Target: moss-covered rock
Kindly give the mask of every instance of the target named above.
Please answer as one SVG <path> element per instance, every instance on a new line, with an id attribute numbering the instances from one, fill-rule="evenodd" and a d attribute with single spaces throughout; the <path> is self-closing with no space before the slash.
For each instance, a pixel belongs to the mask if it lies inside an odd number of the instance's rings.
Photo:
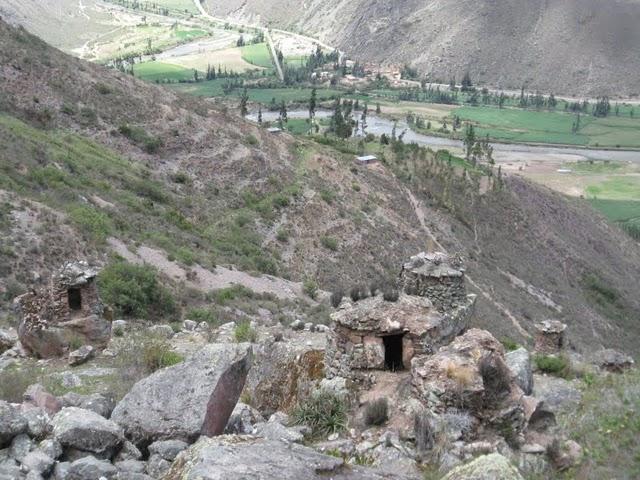
<path id="1" fill-rule="evenodd" d="M 497 453 L 484 455 L 464 465 L 454 468 L 442 480 L 523 480 L 523 478 L 515 467 L 504 457 Z"/>

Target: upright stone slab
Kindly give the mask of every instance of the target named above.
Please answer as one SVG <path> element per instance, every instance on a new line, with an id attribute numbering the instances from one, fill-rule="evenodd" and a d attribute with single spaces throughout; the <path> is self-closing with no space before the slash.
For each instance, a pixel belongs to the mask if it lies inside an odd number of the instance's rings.
<path id="1" fill-rule="evenodd" d="M 209 344 L 185 361 L 177 365 L 160 370 L 135 384 L 131 391 L 118 403 L 111 418 L 124 428 L 126 436 L 138 446 L 144 447 L 157 440 L 177 439 L 191 443 L 201 435 L 214 436 L 222 433 L 242 391 L 253 357 L 251 346 L 247 344 Z"/>

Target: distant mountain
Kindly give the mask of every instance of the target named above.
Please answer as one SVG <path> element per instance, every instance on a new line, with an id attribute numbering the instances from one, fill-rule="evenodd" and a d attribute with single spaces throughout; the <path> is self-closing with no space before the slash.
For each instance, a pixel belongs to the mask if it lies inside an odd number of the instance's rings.
<path id="1" fill-rule="evenodd" d="M 420 72 L 447 83 L 452 76 L 460 80 L 467 70 L 476 82 L 509 89 L 518 89 L 524 84 L 530 89 L 573 95 L 604 95 L 629 97 L 640 94 L 640 27 L 640 2 L 636 0 L 495 0 L 491 1 L 457 0 L 306 0 L 300 8 L 300 2 L 289 0 L 231 0 L 224 2 L 206 0 L 206 7 L 216 15 L 247 19 L 306 32 L 338 46 L 357 58 L 378 62 L 407 63 L 419 68 Z"/>

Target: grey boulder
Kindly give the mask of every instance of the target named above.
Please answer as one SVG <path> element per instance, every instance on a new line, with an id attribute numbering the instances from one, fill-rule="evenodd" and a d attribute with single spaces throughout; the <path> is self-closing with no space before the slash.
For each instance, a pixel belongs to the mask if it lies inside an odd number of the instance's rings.
<path id="1" fill-rule="evenodd" d="M 165 460 L 172 462 L 177 456 L 181 452 L 190 446 L 185 442 L 178 440 L 166 440 L 164 441 L 159 441 L 155 442 L 148 447 L 149 453 L 152 455 L 158 455 Z"/>
<path id="2" fill-rule="evenodd" d="M 74 407 L 68 407 L 61 410 L 52 420 L 54 438 L 65 447 L 76 449 L 83 451 L 109 455 L 117 450 L 124 441 L 123 429 L 114 422 L 106 419 L 94 412 Z"/>
<path id="3" fill-rule="evenodd" d="M 70 465 L 67 473 L 66 480 L 97 480 L 103 478 L 108 480 L 116 478 L 117 472 L 117 468 L 107 461 L 103 460 L 99 460 L 91 456 L 87 456 L 75 461 Z"/>
<path id="4" fill-rule="evenodd" d="M 526 395 L 531 395 L 533 388 L 533 373 L 531 357 L 530 353 L 525 348 L 518 348 L 518 349 L 507 353 L 505 356 L 505 362 L 513 374 L 516 382 Z"/>
<path id="5" fill-rule="evenodd" d="M 6 447 L 14 437 L 26 431 L 28 427 L 27 419 L 23 416 L 18 408 L 4 401 L 0 401 L 0 448 Z"/>
<path id="6" fill-rule="evenodd" d="M 92 411 L 106 418 L 109 418 L 115 406 L 115 402 L 110 398 L 108 398 L 100 394 L 96 393 L 88 395 L 81 395 L 70 391 L 61 398 L 64 407 L 72 406 Z"/>
<path id="7" fill-rule="evenodd" d="M 244 480 L 248 479 L 265 480 L 325 480 L 329 478 L 336 480 L 375 480 L 416 478 L 395 474 L 383 473 L 377 470 L 363 467 L 346 465 L 344 459 L 322 454 L 306 446 L 247 436 L 226 435 L 210 438 L 202 437 L 193 445 L 179 455 L 164 478 L 171 479 L 192 480 Z"/>
<path id="8" fill-rule="evenodd" d="M 483 455 L 464 465 L 456 467 L 447 474 L 442 480 L 524 480 L 517 469 L 510 463 L 508 459 L 497 453 L 487 455 Z"/>
<path id="9" fill-rule="evenodd" d="M 41 450 L 35 450 L 28 453 L 24 458 L 22 462 L 23 467 L 26 467 L 30 473 L 33 472 L 43 475 L 47 475 L 53 468 L 55 460 Z"/>
<path id="10" fill-rule="evenodd" d="M 146 446 L 157 440 L 177 439 L 189 442 L 195 441 L 200 435 L 216 435 L 222 433 L 242 391 L 252 360 L 252 351 L 249 344 L 210 344 L 197 351 L 192 357 L 177 365 L 160 370 L 135 384 L 131 390 L 117 405 L 111 418 L 124 428 L 126 436 L 138 446 Z"/>

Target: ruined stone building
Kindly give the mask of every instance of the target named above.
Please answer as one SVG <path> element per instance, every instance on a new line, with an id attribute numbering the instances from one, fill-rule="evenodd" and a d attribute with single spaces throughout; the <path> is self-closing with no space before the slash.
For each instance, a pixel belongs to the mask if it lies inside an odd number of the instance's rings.
<path id="1" fill-rule="evenodd" d="M 386 301 L 382 294 L 355 302 L 345 298 L 332 316 L 333 326 L 328 338 L 325 359 L 326 377 L 344 377 L 360 383 L 366 383 L 370 372 L 376 370 L 389 370 L 393 371 L 409 369 L 414 356 L 430 354 L 449 342 L 467 328 L 468 320 L 475 302 L 475 295 L 467 295 L 464 285 L 464 269 L 456 268 L 450 257 L 444 254 L 422 254 L 413 257 L 403 268 L 399 280 L 402 290 L 397 301 Z"/>
<path id="2" fill-rule="evenodd" d="M 73 262 L 65 265 L 52 277 L 48 285 L 37 291 L 33 290 L 15 299 L 16 310 L 20 317 L 18 332 L 20 340 L 24 347 L 37 357 L 48 358 L 64 355 L 73 343 L 88 344 L 98 347 L 104 347 L 108 343 L 111 332 L 111 320 L 105 313 L 105 309 L 99 297 L 96 282 L 97 270 L 91 267 L 85 262 Z"/>

